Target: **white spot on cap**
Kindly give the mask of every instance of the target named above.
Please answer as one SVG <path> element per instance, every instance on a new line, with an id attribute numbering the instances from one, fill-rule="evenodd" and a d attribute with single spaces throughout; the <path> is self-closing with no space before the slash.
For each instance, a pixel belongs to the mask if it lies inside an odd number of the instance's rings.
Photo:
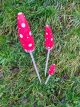
<path id="1" fill-rule="evenodd" d="M 46 34 L 47 35 L 48 35 L 47 31 Z"/>
<path id="2" fill-rule="evenodd" d="M 23 38 L 23 35 L 22 34 L 18 35 L 21 37 L 19 38 Z"/>
<path id="3" fill-rule="evenodd" d="M 22 22 L 21 27 L 25 28 L 25 23 L 23 23 Z"/>
<path id="4" fill-rule="evenodd" d="M 44 40 L 47 41 L 49 39 L 47 38 Z"/>
<path id="5" fill-rule="evenodd" d="M 32 34 L 30 30 L 29 34 L 31 37 Z"/>
<path id="6" fill-rule="evenodd" d="M 33 45 L 31 43 L 27 46 L 31 47 Z"/>
<path id="7" fill-rule="evenodd" d="M 49 27 L 49 25 L 46 25 L 46 27 Z"/>
<path id="8" fill-rule="evenodd" d="M 53 41 L 53 38 L 51 38 L 51 41 Z"/>
<path id="9" fill-rule="evenodd" d="M 18 15 L 21 15 L 22 13 L 23 12 L 19 12 Z"/>
<path id="10" fill-rule="evenodd" d="M 27 38 L 29 38 L 28 35 Z"/>
<path id="11" fill-rule="evenodd" d="M 47 48 L 50 49 L 50 47 Z"/>

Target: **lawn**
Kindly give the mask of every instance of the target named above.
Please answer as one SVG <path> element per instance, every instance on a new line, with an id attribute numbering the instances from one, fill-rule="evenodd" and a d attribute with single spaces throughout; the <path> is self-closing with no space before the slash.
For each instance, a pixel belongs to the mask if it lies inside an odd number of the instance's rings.
<path id="1" fill-rule="evenodd" d="M 0 107 L 80 107 L 80 0 L 1 0 L 0 3 Z M 39 68 L 42 81 L 42 83 L 40 84 L 36 75 L 29 53 L 25 53 L 20 44 L 17 34 L 17 22 L 16 17 L 18 12 L 23 12 L 29 22 L 31 29 L 32 32 L 34 36 L 36 49 L 33 53 L 38 67 Z M 52 27 L 52 30 L 55 36 L 54 35 L 55 43 L 55 47 L 52 51 L 50 55 L 49 63 L 49 67 L 52 63 L 56 63 L 56 72 L 50 79 L 50 80 L 46 86 L 44 83 L 46 79 L 44 75 L 45 62 L 46 58 L 46 50 L 44 46 L 44 27 L 47 23 L 48 24 Z"/>

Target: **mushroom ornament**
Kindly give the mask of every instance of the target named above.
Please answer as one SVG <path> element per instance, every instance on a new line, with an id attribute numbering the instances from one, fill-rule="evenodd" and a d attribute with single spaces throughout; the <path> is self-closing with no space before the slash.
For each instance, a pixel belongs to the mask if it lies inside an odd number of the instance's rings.
<path id="1" fill-rule="evenodd" d="M 48 74 L 49 74 L 47 79 L 45 83 L 46 85 L 52 75 L 55 73 L 56 65 L 54 64 L 52 64 L 49 69 Z"/>
<path id="2" fill-rule="evenodd" d="M 29 53 L 32 59 L 35 70 L 37 74 L 38 78 L 41 84 L 41 79 L 39 73 L 39 71 L 36 64 L 32 53 L 35 49 L 35 45 L 33 36 L 31 32 L 30 27 L 26 18 L 25 17 L 24 13 L 20 12 L 19 12 L 17 16 L 17 21 L 18 33 L 19 39 L 22 46 L 24 50 L 24 51 Z"/>
<path id="3" fill-rule="evenodd" d="M 48 50 L 46 61 L 45 72 L 45 77 L 47 72 L 48 63 L 50 52 L 53 48 L 54 46 L 54 36 L 52 32 L 51 27 L 48 25 L 46 25 L 44 31 L 44 36 L 45 40 L 44 44 L 46 49 Z"/>

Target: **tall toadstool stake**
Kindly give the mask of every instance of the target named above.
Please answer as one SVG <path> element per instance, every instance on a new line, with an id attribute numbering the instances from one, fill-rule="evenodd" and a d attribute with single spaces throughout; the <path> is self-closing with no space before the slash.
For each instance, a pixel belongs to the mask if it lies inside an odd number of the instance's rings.
<path id="1" fill-rule="evenodd" d="M 54 36 L 53 38 L 54 34 L 53 36 L 51 28 L 49 25 L 46 25 L 45 28 L 44 32 L 45 31 L 44 37 L 45 39 L 44 45 L 45 43 L 45 46 L 48 51 L 46 60 L 45 73 L 45 77 L 47 72 L 48 63 L 50 52 L 54 46 Z"/>
<path id="2" fill-rule="evenodd" d="M 56 65 L 54 64 L 52 64 L 49 69 L 48 74 L 49 74 L 47 79 L 45 83 L 46 85 L 47 83 L 48 82 L 50 78 L 55 72 Z"/>
<path id="3" fill-rule="evenodd" d="M 17 19 L 18 33 L 19 39 L 22 46 L 24 50 L 24 51 L 29 53 L 32 59 L 34 67 L 36 71 L 38 78 L 41 84 L 41 80 L 38 69 L 37 67 L 32 53 L 35 49 L 34 39 L 30 29 L 30 27 L 27 20 L 26 20 L 25 16 L 21 11 L 19 14 L 18 12 Z"/>

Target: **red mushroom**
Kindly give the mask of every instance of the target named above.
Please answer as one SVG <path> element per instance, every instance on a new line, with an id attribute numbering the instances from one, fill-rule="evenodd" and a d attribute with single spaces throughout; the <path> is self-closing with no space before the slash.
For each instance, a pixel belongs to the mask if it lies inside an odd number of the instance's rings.
<path id="1" fill-rule="evenodd" d="M 45 46 L 47 50 L 51 50 L 54 46 L 54 37 L 53 39 L 54 36 L 52 32 L 51 27 L 48 25 L 46 25 L 45 28 L 45 35 L 44 33 L 45 41 Z"/>
<path id="2" fill-rule="evenodd" d="M 48 73 L 49 75 L 53 75 L 55 72 L 56 65 L 54 64 L 52 64 L 49 69 Z"/>
<path id="3" fill-rule="evenodd" d="M 40 75 L 39 77 L 39 72 L 34 59 L 32 52 L 33 52 L 35 48 L 34 39 L 30 29 L 30 27 L 27 20 L 26 21 L 25 15 L 21 12 L 19 12 L 17 16 L 17 22 L 18 30 L 18 34 L 20 41 L 21 44 L 25 52 L 29 52 L 31 56 L 34 66 L 35 69 L 39 80 L 41 83 Z"/>
<path id="4" fill-rule="evenodd" d="M 45 43 L 45 48 L 48 50 L 46 62 L 45 71 L 45 76 L 46 76 L 48 64 L 49 56 L 51 50 L 53 49 L 54 45 L 54 36 L 52 32 L 51 27 L 48 25 L 46 25 L 45 28 L 45 32 L 44 36 L 45 40 L 44 45 Z"/>
<path id="5" fill-rule="evenodd" d="M 45 83 L 46 85 L 52 75 L 55 73 L 56 65 L 54 64 L 52 64 L 49 69 L 48 74 L 49 74 L 47 79 Z"/>
<path id="6" fill-rule="evenodd" d="M 31 32 L 28 22 L 25 17 L 23 13 L 21 11 L 19 14 L 18 12 L 17 18 L 18 24 L 17 22 L 18 28 L 18 33 L 21 45 L 22 45 L 23 49 L 27 52 L 33 52 L 35 48 L 34 41 L 34 39 Z"/>

